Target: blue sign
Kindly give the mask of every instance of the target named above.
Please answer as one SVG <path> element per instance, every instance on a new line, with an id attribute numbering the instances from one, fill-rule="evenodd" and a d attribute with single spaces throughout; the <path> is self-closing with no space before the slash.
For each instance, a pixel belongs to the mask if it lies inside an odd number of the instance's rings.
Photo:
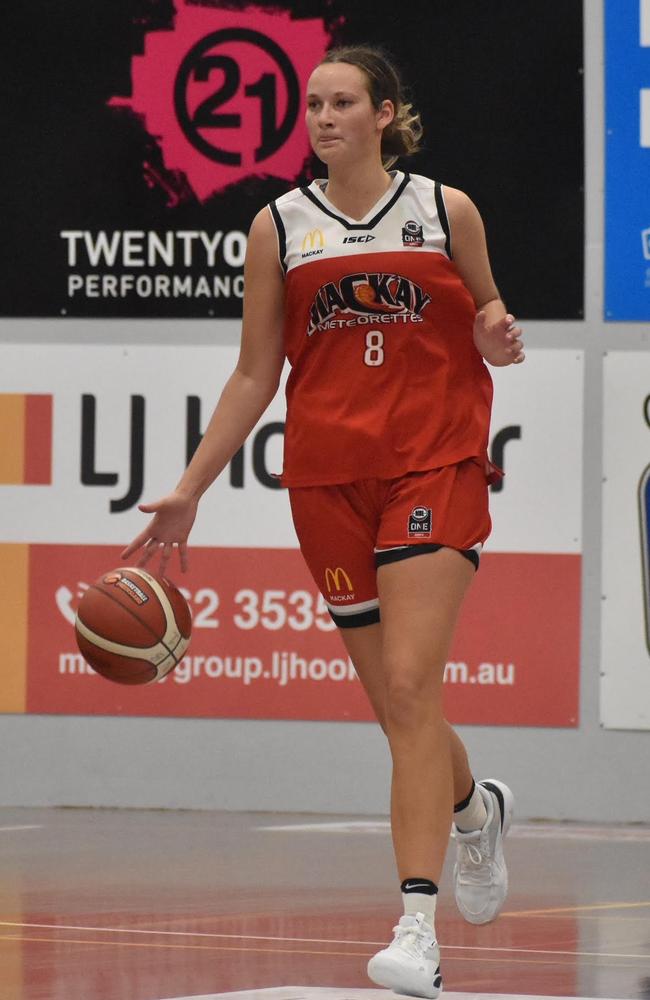
<path id="1" fill-rule="evenodd" d="M 650 0 L 606 0 L 606 181 L 605 244 L 605 319 L 612 321 L 650 321 Z"/>

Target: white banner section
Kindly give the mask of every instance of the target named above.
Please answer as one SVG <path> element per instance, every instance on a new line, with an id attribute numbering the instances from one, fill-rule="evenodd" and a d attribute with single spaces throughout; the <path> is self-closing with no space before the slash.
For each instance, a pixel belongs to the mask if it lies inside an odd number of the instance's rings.
<path id="1" fill-rule="evenodd" d="M 603 590 L 601 636 L 601 721 L 605 728 L 650 730 L 650 589 L 649 585 L 650 461 L 650 352 L 611 352 L 604 357 L 603 510 L 602 516 Z"/>
<path id="2" fill-rule="evenodd" d="M 237 348 L 226 346 L 87 346 L 3 345 L 0 349 L 0 401 L 5 400 L 4 462 L 0 462 L 0 540 L 7 542 L 91 544 L 124 544 L 147 524 L 136 504 L 158 498 L 173 488 L 206 425 L 221 390 L 237 361 Z M 491 438 L 493 460 L 506 470 L 503 486 L 490 497 L 494 526 L 488 552 L 580 553 L 581 547 L 582 416 L 583 356 L 574 350 L 531 350 L 523 366 L 490 370 L 496 386 Z M 281 390 L 242 449 L 204 497 L 191 539 L 195 545 L 272 548 L 297 547 L 286 496 L 273 477 L 282 470 L 284 395 Z M 43 462 L 43 449 L 51 455 L 51 478 L 35 485 L 24 470 Z M 28 402 L 51 396 L 52 420 L 39 426 L 38 409 Z M 14 402 L 22 398 L 33 418 L 20 422 Z M 632 362 L 631 372 L 644 381 Z M 634 408 L 629 394 L 624 403 Z"/>

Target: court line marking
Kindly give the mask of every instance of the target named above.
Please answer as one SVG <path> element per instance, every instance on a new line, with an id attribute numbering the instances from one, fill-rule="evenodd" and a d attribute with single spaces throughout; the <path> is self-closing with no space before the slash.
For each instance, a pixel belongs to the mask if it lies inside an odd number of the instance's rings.
<path id="1" fill-rule="evenodd" d="M 0 827 L 0 832 L 22 831 L 27 830 L 38 829 L 42 829 L 44 825 L 17 825 L 15 826 L 4 826 Z"/>
<path id="2" fill-rule="evenodd" d="M 650 828 L 646 826 L 632 826 L 618 827 L 578 825 L 564 825 L 560 823 L 521 823 L 511 825 L 508 836 L 514 839 L 536 839 L 581 840 L 609 842 L 637 842 L 642 843 L 650 841 Z M 304 832 L 341 834 L 348 833 L 390 834 L 391 828 L 390 822 L 385 820 L 349 820 L 339 821 L 252 826 L 252 829 L 265 832 Z"/>
<path id="3" fill-rule="evenodd" d="M 155 919 L 149 914 L 134 919 L 134 926 L 139 923 L 153 930 L 159 928 L 171 928 L 179 924 L 184 926 L 189 923 L 194 927 L 207 924 L 212 925 L 220 925 L 224 923 L 230 923 L 237 924 L 244 921 L 257 920 L 277 919 L 280 911 L 276 910 L 259 910 L 235 911 L 228 913 L 205 915 L 186 913 L 181 916 L 175 914 Z M 605 911 L 600 911 L 594 915 L 582 913 L 580 917 L 581 922 L 590 921 L 598 921 L 602 923 L 633 922 L 647 924 L 650 920 L 650 914 L 644 915 L 631 915 L 611 914 Z M 539 914 L 533 913 L 531 919 L 566 920 L 570 914 L 561 913 Z M 514 916 L 527 911 L 507 911 L 500 916 Z"/>
<path id="4" fill-rule="evenodd" d="M 310 1000 L 310 998 L 323 998 L 341 1000 L 358 1000 L 376 998 L 380 1000 L 386 1000 L 386 991 L 361 987 L 344 988 L 338 987 L 287 986 L 279 987 L 260 988 L 216 994 L 170 998 L 167 1000 L 237 1000 L 241 998 L 265 1000 Z M 445 991 L 445 996 L 452 1000 L 587 1000 L 587 998 L 551 997 L 539 994 L 531 995 L 478 993 L 466 989 L 452 992 Z M 481 982 L 479 979 L 476 984 L 480 986 Z"/>
<path id="5" fill-rule="evenodd" d="M 115 934 L 134 934 L 155 936 L 194 937 L 216 939 L 289 942 L 313 944 L 377 946 L 385 946 L 386 942 L 327 939 L 216 933 L 210 932 L 189 932 L 117 928 L 93 927 L 0 921 L 0 927 L 110 933 Z M 556 955 L 560 956 L 623 959 L 648 959 L 648 954 L 594 952 L 486 946 L 474 946 L 441 944 L 441 950 L 488 952 L 502 952 L 516 954 Z M 316 954 L 338 954 L 320 951 Z M 183 945 L 168 945 L 172 947 L 183 947 Z M 350 951 L 340 954 L 355 954 Z M 151 945 L 157 947 L 164 947 L 164 945 Z M 95 943 L 111 943 L 98 941 Z"/>
<path id="6" fill-rule="evenodd" d="M 519 917 L 524 916 L 531 916 L 553 914 L 575 913 L 586 911 L 620 909 L 631 909 L 646 908 L 650 907 L 650 901 L 641 901 L 637 902 L 616 902 L 580 905 L 569 907 L 561 907 L 537 909 L 531 910 L 502 912 L 501 916 Z"/>
<path id="7" fill-rule="evenodd" d="M 158 944 L 150 942 L 131 942 L 30 937 L 21 935 L 0 935 L 0 941 L 7 940 L 26 942 L 38 942 L 58 945 L 62 943 L 95 946 L 123 947 L 177 950 L 192 950 L 258 952 L 276 954 L 296 954 L 344 957 L 369 957 L 373 952 L 341 952 L 301 949 L 255 948 L 245 947 L 178 944 Z M 470 957 L 463 958 L 454 956 L 446 956 L 444 961 L 485 962 L 493 964 L 515 964 L 554 965 L 572 968 L 575 964 L 570 962 L 529 959 Z M 637 965 L 630 965 L 618 963 L 613 968 L 628 968 L 637 969 Z M 622 958 L 640 958 L 647 962 L 647 954 L 640 956 L 623 955 Z M 596 954 L 596 958 L 609 957 Z"/>

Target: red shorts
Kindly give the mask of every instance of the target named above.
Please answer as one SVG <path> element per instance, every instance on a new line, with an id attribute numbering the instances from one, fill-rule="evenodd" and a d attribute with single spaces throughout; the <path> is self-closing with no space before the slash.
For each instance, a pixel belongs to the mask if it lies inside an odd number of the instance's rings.
<path id="1" fill-rule="evenodd" d="M 411 473 L 392 480 L 369 479 L 338 485 L 298 487 L 289 488 L 294 525 L 308 568 L 325 599 L 332 618 L 339 627 L 356 627 L 380 621 L 376 579 L 377 566 L 446 547 L 457 549 L 478 567 L 480 551 L 492 528 L 488 507 L 488 480 L 484 463 L 477 459 L 468 459 L 458 464 L 428 471 Z"/>

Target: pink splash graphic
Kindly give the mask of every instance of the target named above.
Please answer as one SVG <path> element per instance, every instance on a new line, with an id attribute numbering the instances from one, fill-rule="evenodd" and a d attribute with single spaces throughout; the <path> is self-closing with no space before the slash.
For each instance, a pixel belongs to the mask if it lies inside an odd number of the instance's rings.
<path id="1" fill-rule="evenodd" d="M 143 118 L 145 129 L 159 144 L 165 169 L 176 177 L 182 175 L 201 202 L 231 184 L 253 175 L 274 176 L 291 181 L 300 173 L 309 148 L 303 117 L 305 87 L 312 69 L 322 59 L 330 40 L 321 20 L 294 20 L 287 11 L 266 12 L 252 6 L 240 11 L 183 5 L 176 12 L 174 29 L 147 33 L 143 55 L 132 59 L 132 97 L 112 97 L 108 105 L 128 108 Z M 148 182 L 156 182 L 149 169 Z M 173 207 L 175 201 L 171 195 L 167 204 Z"/>

